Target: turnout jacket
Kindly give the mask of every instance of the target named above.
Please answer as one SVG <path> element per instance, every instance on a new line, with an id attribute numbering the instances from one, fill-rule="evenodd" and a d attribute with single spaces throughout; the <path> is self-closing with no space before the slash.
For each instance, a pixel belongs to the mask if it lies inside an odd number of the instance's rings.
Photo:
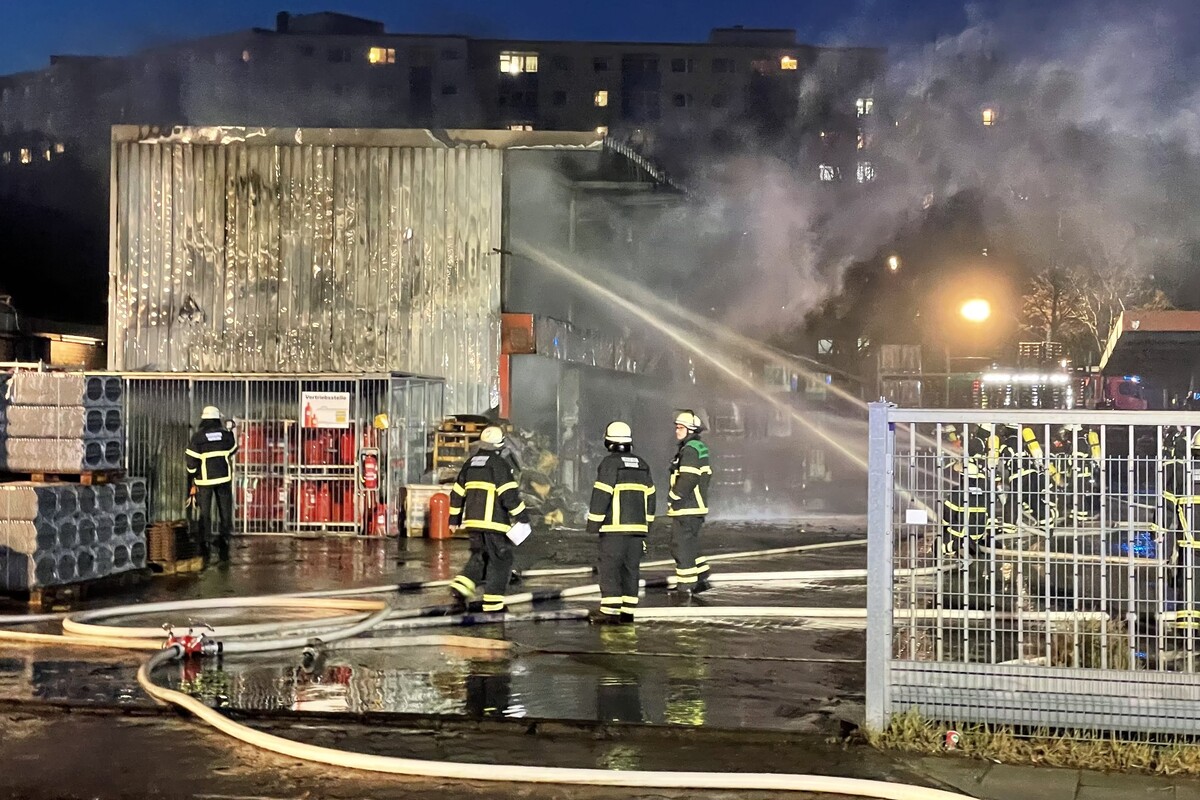
<path id="1" fill-rule="evenodd" d="M 450 507 L 450 525 L 471 530 L 506 533 L 514 522 L 529 523 L 529 518 L 510 464 L 500 450 L 482 449 L 467 459 L 452 488 Z"/>
<path id="2" fill-rule="evenodd" d="M 655 516 L 656 506 L 655 489 L 647 462 L 630 452 L 622 453 L 611 453 L 603 459 L 598 468 L 597 478 L 594 484 L 587 519 L 588 533 L 618 533 L 645 535 Z"/>
<path id="3" fill-rule="evenodd" d="M 203 420 L 197 431 L 192 437 L 185 452 L 187 472 L 197 486 L 215 485 L 229 483 L 232 479 L 232 458 L 238 449 L 236 438 L 232 432 L 223 428 L 219 420 Z"/>
<path id="4" fill-rule="evenodd" d="M 695 434 L 691 434 L 681 442 L 677 453 L 671 464 L 668 516 L 706 515 L 709 510 L 708 506 L 709 486 L 712 475 L 709 459 L 709 448 Z"/>

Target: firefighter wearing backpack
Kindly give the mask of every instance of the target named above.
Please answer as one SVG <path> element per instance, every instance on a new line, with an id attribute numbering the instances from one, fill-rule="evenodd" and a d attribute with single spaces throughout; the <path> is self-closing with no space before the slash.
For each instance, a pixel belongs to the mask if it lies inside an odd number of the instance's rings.
<path id="1" fill-rule="evenodd" d="M 233 523 L 233 494 L 232 490 L 233 458 L 239 448 L 235 435 L 223 425 L 219 408 L 207 405 L 202 411 L 198 430 L 191 438 L 185 452 L 185 463 L 190 489 L 195 486 L 200 516 L 200 542 L 201 554 L 207 563 L 210 550 L 212 504 L 216 502 L 218 515 L 217 553 L 220 561 L 228 562 L 230 558 L 230 545 Z"/>
<path id="2" fill-rule="evenodd" d="M 708 503 L 709 487 L 712 475 L 708 447 L 699 437 L 704 428 L 700 419 L 691 409 L 678 412 L 675 421 L 675 433 L 679 448 L 670 468 L 670 489 L 668 497 L 668 515 L 672 521 L 672 554 L 676 564 L 676 589 L 696 594 L 710 588 L 707 558 L 699 555 L 699 537 L 701 528 L 709 510 Z"/>
<path id="3" fill-rule="evenodd" d="M 529 514 L 521 497 L 511 464 L 503 452 L 505 438 L 503 430 L 496 426 L 488 426 L 481 433 L 481 449 L 468 458 L 452 488 L 449 523 L 452 528 L 463 527 L 469 534 L 470 558 L 460 574 L 451 581 L 450 586 L 456 606 L 464 611 L 481 583 L 483 587 L 482 611 L 500 613 L 505 612 L 505 597 L 511 576 L 515 556 L 513 546 L 507 535 L 514 522 L 529 524 Z"/>
<path id="4" fill-rule="evenodd" d="M 656 511 L 655 489 L 648 464 L 632 452 L 632 433 L 629 425 L 619 420 L 607 426 L 604 442 L 609 454 L 601 461 L 593 488 L 587 521 L 587 532 L 599 535 L 599 579 L 601 595 L 600 608 L 589 613 L 589 622 L 598 623 L 632 623 L 638 600 L 640 561 L 645 548 L 645 540 Z"/>

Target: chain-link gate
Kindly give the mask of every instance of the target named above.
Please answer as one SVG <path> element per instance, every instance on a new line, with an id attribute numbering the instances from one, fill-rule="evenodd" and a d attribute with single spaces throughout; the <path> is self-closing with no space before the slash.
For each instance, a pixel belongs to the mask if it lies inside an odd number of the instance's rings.
<path id="1" fill-rule="evenodd" d="M 400 375 L 327 376 L 142 374 L 125 374 L 126 470 L 147 479 L 149 516 L 152 521 L 179 519 L 188 484 L 183 454 L 204 406 L 214 405 L 234 425 L 239 447 L 235 468 L 235 532 L 327 531 L 397 533 L 401 494 L 406 484 L 419 483 L 428 470 L 432 435 L 443 415 L 443 382 L 439 379 Z"/>
<path id="2" fill-rule="evenodd" d="M 927 719 L 1090 731 L 1194 733 L 1200 725 L 1200 446 L 1200 414 L 1172 412 L 909 410 L 878 403 L 870 411 L 867 724 L 880 730 L 892 715 L 914 709 Z"/>

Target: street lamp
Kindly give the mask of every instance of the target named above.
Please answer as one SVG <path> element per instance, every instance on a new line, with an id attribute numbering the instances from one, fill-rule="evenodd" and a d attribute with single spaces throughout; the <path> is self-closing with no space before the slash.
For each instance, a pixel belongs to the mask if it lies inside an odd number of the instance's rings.
<path id="1" fill-rule="evenodd" d="M 980 298 L 974 298 L 964 302 L 960 309 L 961 316 L 966 320 L 973 323 L 981 323 L 985 321 L 990 317 L 991 309 L 988 301 Z"/>

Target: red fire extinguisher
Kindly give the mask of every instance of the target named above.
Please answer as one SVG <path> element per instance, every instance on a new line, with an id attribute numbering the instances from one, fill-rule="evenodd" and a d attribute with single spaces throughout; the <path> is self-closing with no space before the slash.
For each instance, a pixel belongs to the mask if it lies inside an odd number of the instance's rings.
<path id="1" fill-rule="evenodd" d="M 360 480 L 364 490 L 373 491 L 379 489 L 379 450 L 375 448 L 361 448 L 360 453 Z"/>

